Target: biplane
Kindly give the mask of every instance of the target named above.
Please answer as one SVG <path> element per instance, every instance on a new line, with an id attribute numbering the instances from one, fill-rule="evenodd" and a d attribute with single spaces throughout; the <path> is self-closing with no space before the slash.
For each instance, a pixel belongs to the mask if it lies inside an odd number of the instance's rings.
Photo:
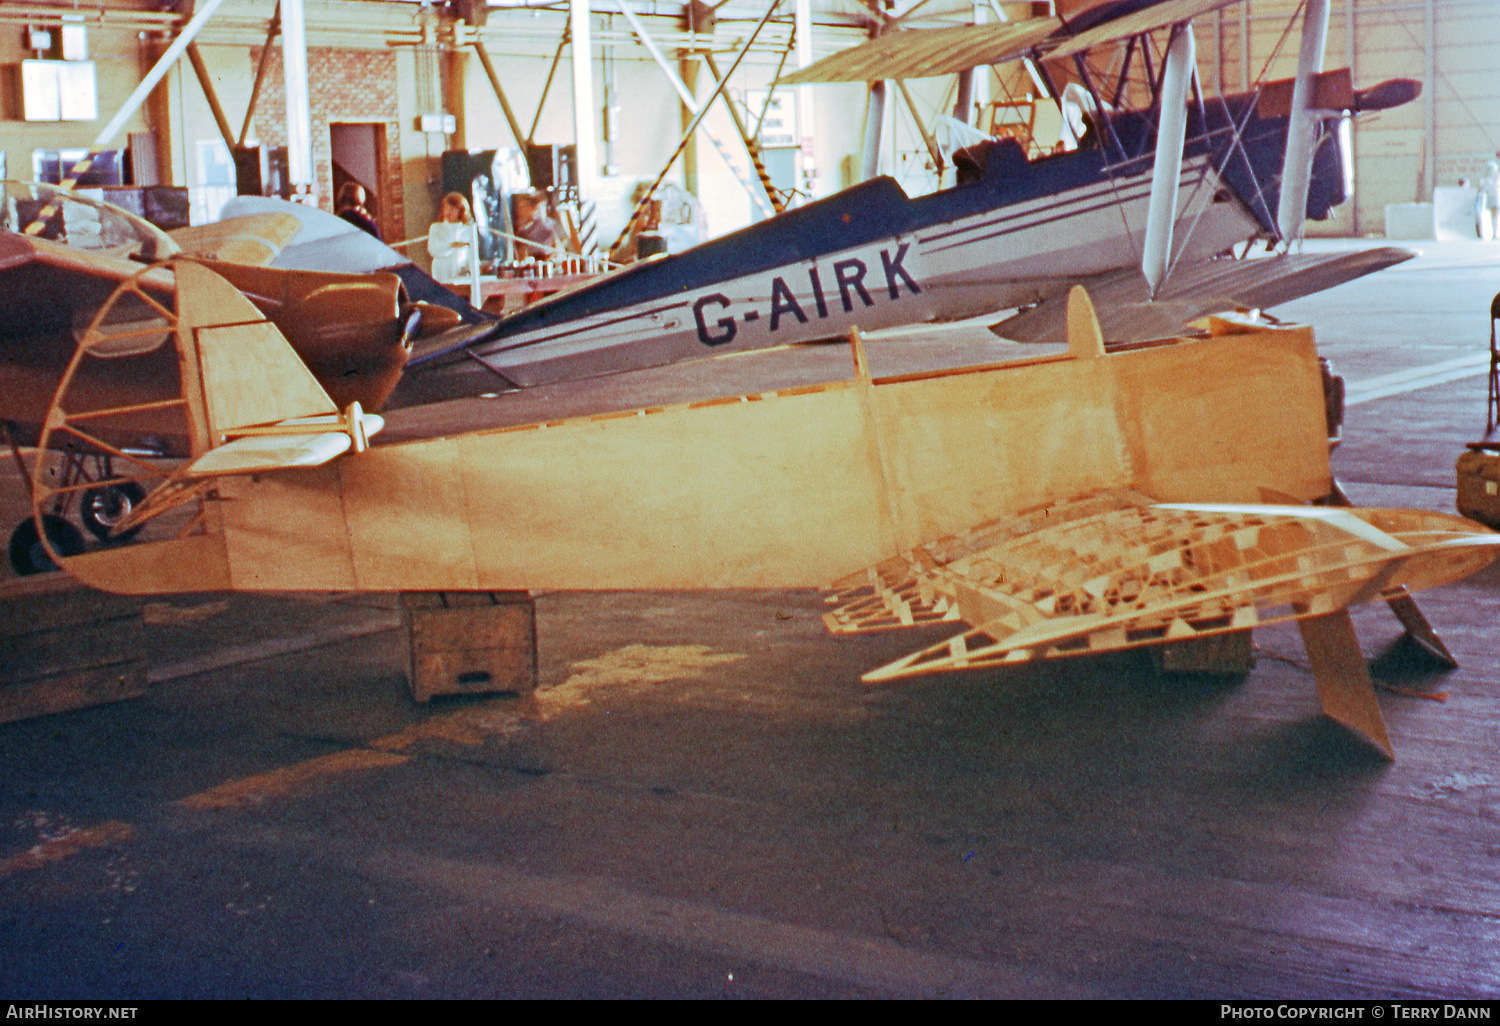
<path id="1" fill-rule="evenodd" d="M 107 318 L 94 324 L 95 334 L 114 338 L 97 352 L 127 355 L 158 340 L 162 313 L 173 306 L 176 284 L 171 271 L 142 268 L 180 253 L 196 254 L 231 282 L 274 324 L 340 408 L 356 403 L 378 410 L 397 384 L 414 340 L 472 335 L 462 313 L 410 295 L 404 279 L 396 273 L 341 273 L 267 266 L 295 240 L 308 246 L 303 220 L 280 210 L 264 210 L 168 234 L 118 207 L 48 186 L 8 182 L 0 186 L 0 434 L 28 478 L 20 448 L 36 444 L 49 403 L 81 331 L 88 327 L 122 281 L 133 282 L 130 295 L 110 304 Z M 45 516 L 46 529 L 63 551 L 82 550 L 83 536 L 64 515 L 75 510 L 88 532 L 102 539 L 143 495 L 129 482 L 116 488 L 98 483 L 113 477 L 110 454 L 60 442 L 61 464 L 48 467 L 66 487 L 85 486 Z M 154 407 L 174 386 L 175 370 L 120 361 L 91 367 L 86 387 L 97 400 L 139 407 L 131 436 L 141 452 L 168 457 L 186 452 L 185 439 L 154 430 Z M 34 572 L 51 566 L 40 546 L 37 524 L 28 519 L 10 535 L 9 556 L 18 573 Z M 33 234 L 23 232 L 40 215 L 44 220 Z M 34 458 L 48 464 L 46 449 Z"/>
<path id="2" fill-rule="evenodd" d="M 400 395 L 432 397 L 495 389 L 498 380 L 522 386 L 718 353 L 844 336 L 852 326 L 864 330 L 1020 309 L 993 329 L 1010 340 L 1062 342 L 1066 290 L 1075 283 L 1089 286 L 1110 342 L 1176 335 L 1207 313 L 1274 306 L 1397 263 L 1410 255 L 1392 247 L 1329 256 L 1286 252 L 1307 219 L 1321 220 L 1348 198 L 1350 160 L 1339 125 L 1353 115 L 1405 103 L 1420 93 L 1420 83 L 1399 79 L 1356 91 L 1347 70 L 1315 74 L 1324 47 L 1316 32 L 1304 31 L 1304 74 L 1244 93 L 1206 98 L 1197 88 L 1191 19 L 1238 0 L 1109 0 L 1071 19 L 1048 17 L 1008 23 L 900 30 L 900 26 L 779 80 L 779 84 L 919 78 L 1025 61 L 1057 105 L 1081 95 L 1082 139 L 1070 150 L 1039 155 L 1009 137 L 972 145 L 954 154 L 958 185 L 913 198 L 885 175 L 676 254 L 641 263 L 529 307 L 464 346 L 418 345 Z M 1256 239 L 1281 251 L 1256 260 L 1221 258 Z M 1097 71 L 1085 57 L 1111 54 L 1109 71 Z"/>
<path id="3" fill-rule="evenodd" d="M 1429 651 L 1447 654 L 1408 594 L 1471 574 L 1500 552 L 1500 536 L 1454 515 L 1310 506 L 1337 494 L 1330 470 L 1322 375 L 1310 329 L 1215 317 L 1206 335 L 1108 349 L 1085 291 L 1071 293 L 1068 351 L 967 368 L 874 377 L 859 332 L 850 332 L 854 373 L 784 387 L 527 422 L 506 421 L 507 403 L 480 404 L 470 430 L 422 430 L 419 409 L 391 410 L 384 424 L 332 398 L 271 321 L 212 266 L 179 258 L 123 281 L 79 335 L 37 439 L 43 449 L 72 445 L 115 458 L 114 488 L 132 484 L 144 497 L 112 527 L 110 542 L 85 553 L 62 551 L 43 530 L 38 541 L 65 570 L 96 589 L 135 594 L 230 590 L 444 591 L 834 587 L 830 627 L 852 632 L 952 620 L 964 631 L 870 676 L 871 681 L 1139 646 L 1184 643 L 1291 618 L 1301 623 L 1325 711 L 1390 756 L 1391 748 L 1348 615 L 1351 604 L 1385 600 Z M 174 307 L 148 303 L 156 319 L 123 333 L 114 308 L 135 309 L 163 270 L 175 276 Z M 121 379 L 169 382 L 162 399 L 124 404 L 95 388 L 102 367 Z M 36 520 L 83 485 L 57 483 L 35 464 L 30 485 Z M 149 456 L 128 439 L 143 432 L 175 442 Z"/>

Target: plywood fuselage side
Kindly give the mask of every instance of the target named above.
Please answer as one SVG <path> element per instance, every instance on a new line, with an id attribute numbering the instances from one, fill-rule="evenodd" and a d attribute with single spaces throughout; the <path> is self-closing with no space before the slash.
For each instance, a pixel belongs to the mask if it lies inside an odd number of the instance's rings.
<path id="1" fill-rule="evenodd" d="M 1327 493 L 1330 480 L 1320 371 L 1310 329 L 1281 329 L 1206 339 L 1088 359 L 1054 357 L 903 380 L 849 381 L 747 397 L 378 446 L 319 469 L 221 480 L 218 509 L 230 587 L 245 590 L 662 589 L 819 586 L 933 537 L 956 533 L 995 516 L 1108 488 L 1133 487 L 1164 501 L 1256 502 L 1263 486 L 1309 500 Z M 129 546 L 67 561 L 69 569 L 106 590 L 156 591 L 151 575 L 129 571 Z"/>

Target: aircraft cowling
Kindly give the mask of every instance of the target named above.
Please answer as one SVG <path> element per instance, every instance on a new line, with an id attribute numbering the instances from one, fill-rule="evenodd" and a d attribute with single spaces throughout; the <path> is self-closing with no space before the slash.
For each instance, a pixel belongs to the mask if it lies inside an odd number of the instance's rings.
<path id="1" fill-rule="evenodd" d="M 404 327 L 410 309 L 400 279 L 393 274 L 345 274 L 294 270 L 206 261 L 203 263 L 234 285 L 278 328 L 339 409 L 357 401 L 365 410 L 379 410 L 401 379 L 410 350 Z"/>

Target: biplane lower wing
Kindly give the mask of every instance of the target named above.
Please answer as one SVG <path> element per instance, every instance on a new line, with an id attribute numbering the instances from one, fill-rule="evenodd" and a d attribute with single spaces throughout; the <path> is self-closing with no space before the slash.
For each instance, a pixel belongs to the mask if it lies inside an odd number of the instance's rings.
<path id="1" fill-rule="evenodd" d="M 1300 621 L 1326 714 L 1361 734 L 1389 757 L 1391 749 L 1348 618 L 1348 607 L 1383 598 L 1407 624 L 1412 592 L 1457 580 L 1489 564 L 1500 547 L 1500 536 L 1458 516 L 1416 511 L 1261 505 L 1159 504 L 1136 492 L 1114 491 L 1028 510 L 925 545 L 835 583 L 825 624 L 833 633 L 855 633 L 946 621 L 963 622 L 969 629 L 864 675 L 868 682 L 1185 641 L 1292 620 Z"/>
<path id="2" fill-rule="evenodd" d="M 1220 259 L 1176 268 L 1154 301 L 1149 296 L 1146 281 L 1138 269 L 1130 268 L 1101 275 L 1083 282 L 1095 304 L 1105 340 L 1111 343 L 1130 343 L 1177 336 L 1208 316 L 1240 310 L 1260 310 L 1287 303 L 1409 260 L 1416 254 L 1398 247 L 1379 247 L 1343 253 L 1287 254 L 1243 259 Z M 1017 342 L 1066 343 L 1066 305 L 1062 300 L 1070 283 L 1058 282 L 1055 292 L 1035 305 L 990 327 L 997 336 Z"/>

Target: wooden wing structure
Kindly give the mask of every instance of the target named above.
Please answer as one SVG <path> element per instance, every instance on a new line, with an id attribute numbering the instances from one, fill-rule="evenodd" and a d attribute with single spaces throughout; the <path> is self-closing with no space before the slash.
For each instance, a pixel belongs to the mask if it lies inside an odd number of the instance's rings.
<path id="1" fill-rule="evenodd" d="M 1055 17 L 1030 19 L 1019 23 L 952 26 L 943 28 L 894 32 L 829 56 L 778 79 L 778 85 L 838 82 L 862 82 L 885 79 L 921 78 L 954 73 L 978 66 L 1003 63 L 1021 56 L 1062 29 L 1062 22 Z"/>
<path id="2" fill-rule="evenodd" d="M 897 30 L 831 55 L 778 79 L 778 85 L 932 77 L 1014 60 L 1028 55 L 1040 58 L 1062 58 L 1178 24 L 1234 4 L 1243 0 L 1160 0 L 1075 31 L 1059 17 L 1037 17 L 1016 22 Z"/>
<path id="3" fill-rule="evenodd" d="M 1417 639 L 1452 661 L 1407 594 L 1459 579 L 1489 564 L 1500 539 L 1475 523 L 1456 516 L 1416 511 L 1261 505 L 1158 504 L 1135 492 L 1118 491 L 1036 508 L 925 545 L 836 583 L 825 623 L 834 634 L 856 633 L 960 620 L 970 629 L 864 675 L 872 684 L 918 675 L 1188 641 L 1294 619 L 1301 621 L 1326 711 L 1390 754 L 1390 746 L 1349 621 L 1348 606 L 1385 598 Z"/>
<path id="4" fill-rule="evenodd" d="M 1452 517 L 1252 505 L 1268 488 L 1296 503 L 1331 493 L 1322 374 L 1310 330 L 1215 319 L 1212 335 L 1108 352 L 1085 292 L 1072 293 L 1068 352 L 971 368 L 874 378 L 853 333 L 854 377 L 757 393 L 426 437 L 389 429 L 366 448 L 358 409 L 341 414 L 273 325 L 206 266 L 180 265 L 175 311 L 159 310 L 145 328 L 153 346 L 118 346 L 105 358 L 86 335 L 75 361 L 175 363 L 179 397 L 152 404 L 192 443 L 186 461 L 134 460 L 156 485 L 126 528 L 144 528 L 133 542 L 52 558 L 91 586 L 128 593 L 240 590 L 457 591 L 856 586 L 831 623 L 840 630 L 963 618 L 971 632 L 882 673 L 921 672 L 1196 637 L 1292 616 L 1307 618 L 1329 712 L 1390 751 L 1357 646 L 1335 617 L 1351 603 L 1385 597 L 1421 637 L 1431 636 L 1404 591 L 1453 579 L 1489 561 L 1500 538 Z M 91 407 L 68 374 L 47 417 L 48 430 L 105 446 L 110 425 L 148 411 Z M 33 481 L 39 519 L 50 495 L 39 470 Z"/>

